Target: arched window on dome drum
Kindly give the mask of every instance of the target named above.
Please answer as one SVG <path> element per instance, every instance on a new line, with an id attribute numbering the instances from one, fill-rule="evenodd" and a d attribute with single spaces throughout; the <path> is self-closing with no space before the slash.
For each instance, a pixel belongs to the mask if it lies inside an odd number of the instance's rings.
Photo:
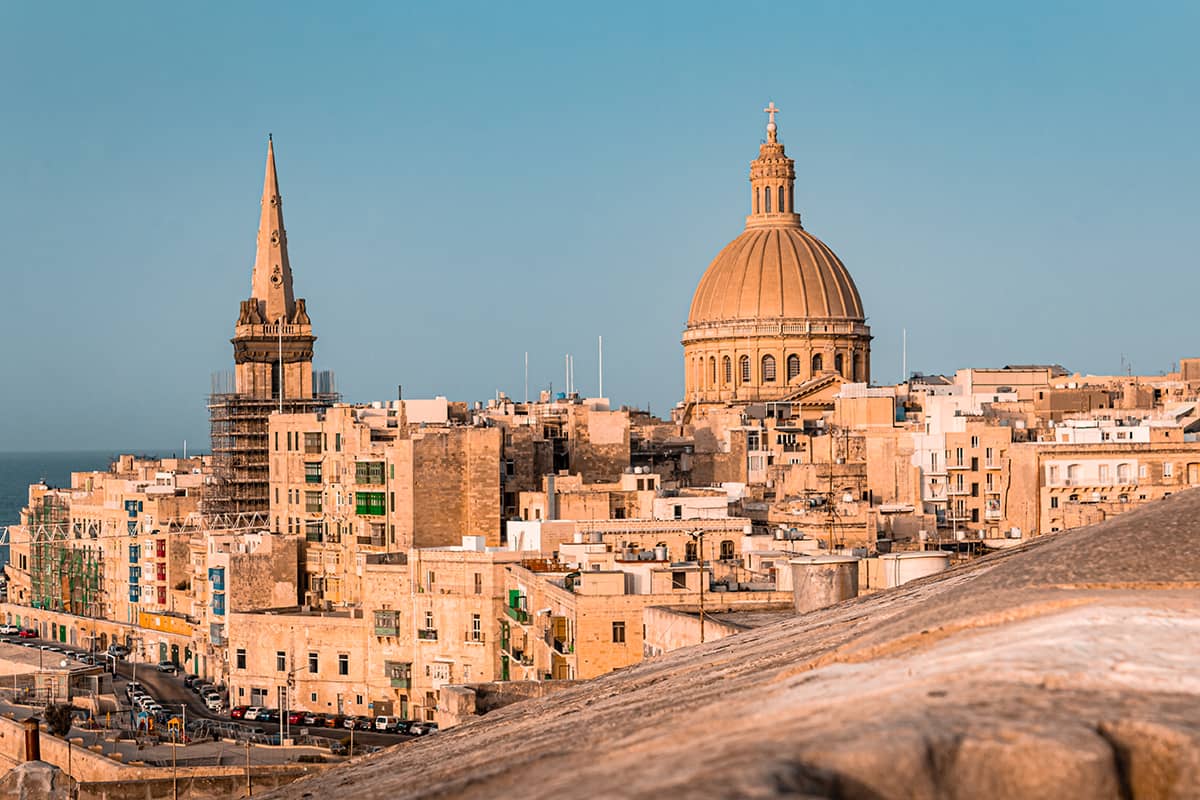
<path id="1" fill-rule="evenodd" d="M 742 355 L 739 362 L 741 377 L 741 381 L 744 383 L 750 383 L 751 379 L 751 375 L 750 360 L 748 356 Z"/>
<path id="2" fill-rule="evenodd" d="M 723 365 L 724 383 L 727 385 L 732 382 L 732 362 L 730 356 L 725 356 L 723 359 Z"/>
<path id="3" fill-rule="evenodd" d="M 789 382 L 799 376 L 801 368 L 799 356 L 795 354 L 792 354 L 787 357 L 786 365 L 787 371 L 787 379 Z"/>
<path id="4" fill-rule="evenodd" d="M 856 381 L 863 380 L 860 376 L 861 372 L 861 356 L 856 354 L 853 358 L 853 374 L 852 379 Z"/>
<path id="5" fill-rule="evenodd" d="M 813 355 L 812 360 L 812 371 L 814 375 L 823 370 L 823 359 L 820 353 Z"/>
<path id="6" fill-rule="evenodd" d="M 714 387 L 717 385 L 717 365 L 715 357 L 710 357 L 709 361 L 711 386 Z"/>
<path id="7" fill-rule="evenodd" d="M 772 213 L 772 200 L 770 187 L 764 187 L 764 213 Z"/>
<path id="8" fill-rule="evenodd" d="M 778 210 L 782 212 L 786 211 L 784 189 L 782 185 L 778 187 Z"/>
<path id="9" fill-rule="evenodd" d="M 761 381 L 764 383 L 775 382 L 776 378 L 776 366 L 774 357 L 771 355 L 763 355 L 761 362 Z"/>
<path id="10" fill-rule="evenodd" d="M 834 363 L 834 369 L 839 375 L 843 374 L 844 359 L 842 354 L 835 354 Z"/>
<path id="11" fill-rule="evenodd" d="M 759 194 L 756 188 L 753 192 L 753 209 L 752 213 L 760 213 L 760 205 Z"/>

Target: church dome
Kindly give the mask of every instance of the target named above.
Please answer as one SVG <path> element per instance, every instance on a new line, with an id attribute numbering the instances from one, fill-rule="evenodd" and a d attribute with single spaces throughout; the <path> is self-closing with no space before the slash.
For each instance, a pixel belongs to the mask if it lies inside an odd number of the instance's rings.
<path id="1" fill-rule="evenodd" d="M 853 280 L 839 259 L 823 242 L 787 220 L 778 220 L 779 224 L 749 227 L 718 254 L 702 277 L 694 295 L 688 319 L 688 327 L 711 323 L 741 320 L 800 319 L 865 321 L 862 303 Z"/>
<path id="2" fill-rule="evenodd" d="M 745 230 L 718 254 L 698 282 L 683 335 L 686 401 L 692 405 L 789 401 L 810 381 L 834 376 L 849 382 L 870 382 L 870 333 L 859 292 L 846 268 L 828 246 L 804 230 L 794 204 L 795 168 L 778 137 L 775 115 L 780 111 L 772 102 L 764 111 L 770 115 L 766 140 L 760 143 L 759 156 L 750 164 L 751 199 Z"/>

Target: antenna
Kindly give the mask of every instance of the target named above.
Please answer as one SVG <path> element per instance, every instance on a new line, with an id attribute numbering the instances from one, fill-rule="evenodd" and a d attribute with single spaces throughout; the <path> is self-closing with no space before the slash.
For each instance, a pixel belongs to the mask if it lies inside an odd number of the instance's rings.
<path id="1" fill-rule="evenodd" d="M 599 375 L 599 382 L 598 395 L 602 398 L 604 397 L 603 384 L 603 340 L 602 335 L 598 337 Z"/>
<path id="2" fill-rule="evenodd" d="M 909 379 L 909 375 L 907 365 L 907 332 L 906 328 L 902 328 L 902 382 L 908 383 Z"/>
<path id="3" fill-rule="evenodd" d="M 528 351 L 526 351 L 524 355 L 524 368 L 525 372 L 524 379 L 524 401 L 527 405 L 529 401 L 528 387 L 529 369 L 529 364 Z"/>

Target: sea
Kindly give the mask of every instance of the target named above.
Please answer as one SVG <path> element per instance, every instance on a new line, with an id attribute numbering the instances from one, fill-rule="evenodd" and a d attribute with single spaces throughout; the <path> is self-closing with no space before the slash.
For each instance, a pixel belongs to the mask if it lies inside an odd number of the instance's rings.
<path id="1" fill-rule="evenodd" d="M 28 488 L 30 484 L 42 481 L 53 487 L 69 487 L 71 472 L 105 470 L 118 454 L 108 451 L 52 451 L 48 452 L 0 452 L 0 528 L 19 523 L 20 511 L 28 502 Z M 0 565 L 8 562 L 7 537 L 3 537 L 0 547 Z"/>

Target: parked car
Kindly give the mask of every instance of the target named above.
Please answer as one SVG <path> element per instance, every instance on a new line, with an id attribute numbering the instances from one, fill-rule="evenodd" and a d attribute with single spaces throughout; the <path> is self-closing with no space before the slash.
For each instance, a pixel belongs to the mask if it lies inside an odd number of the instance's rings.
<path id="1" fill-rule="evenodd" d="M 324 727 L 326 720 L 325 715 L 320 713 L 308 712 L 302 717 L 301 723 L 308 726 Z"/>
<path id="2" fill-rule="evenodd" d="M 308 712 L 301 710 L 291 710 L 288 714 L 287 720 L 290 725 L 302 724 L 304 719 Z"/>
<path id="3" fill-rule="evenodd" d="M 186 675 L 183 679 L 183 683 L 186 687 L 190 688 L 194 685 L 201 680 L 199 676 L 193 675 Z"/>
<path id="4" fill-rule="evenodd" d="M 6 625 L 0 625 L 0 635 L 16 635 L 20 633 L 20 627 L 14 625 L 8 624 Z"/>
<path id="5" fill-rule="evenodd" d="M 111 644 L 107 651 L 109 655 L 118 658 L 124 658 L 128 656 L 130 652 L 128 647 L 118 644 Z"/>
<path id="6" fill-rule="evenodd" d="M 212 684 L 205 681 L 196 681 L 189 687 L 195 694 L 201 694 L 205 688 L 212 688 Z"/>
<path id="7" fill-rule="evenodd" d="M 210 695 L 205 697 L 204 702 L 209 711 L 216 713 L 220 711 L 224 704 L 220 697 L 215 695 Z"/>
<path id="8" fill-rule="evenodd" d="M 375 730 L 382 732 L 390 732 L 394 730 L 397 724 L 401 721 L 399 717 L 393 716 L 380 715 L 375 718 Z"/>
<path id="9" fill-rule="evenodd" d="M 38 636 L 37 632 L 31 629 L 23 629 L 18 631 L 17 635 L 22 638 L 35 638 Z"/>
<path id="10" fill-rule="evenodd" d="M 157 665 L 156 670 L 161 673 L 174 674 L 178 673 L 178 668 L 172 661 L 160 661 Z"/>
<path id="11" fill-rule="evenodd" d="M 229 716 L 233 719 L 243 719 L 250 706 L 240 705 L 239 706 L 235 706 L 230 709 Z"/>
<path id="12" fill-rule="evenodd" d="M 132 695 L 135 691 L 144 690 L 143 685 L 137 681 L 130 681 L 126 684 L 125 691 L 127 696 Z"/>
<path id="13" fill-rule="evenodd" d="M 266 710 L 265 708 L 258 706 L 252 706 L 247 708 L 242 717 L 245 721 L 257 720 L 262 712 Z"/>
<path id="14" fill-rule="evenodd" d="M 257 718 L 259 721 L 272 722 L 278 722 L 280 718 L 280 713 L 278 709 L 271 708 L 267 708 L 259 714 Z"/>
<path id="15" fill-rule="evenodd" d="M 325 721 L 325 727 L 332 728 L 337 728 L 344 727 L 345 717 L 344 715 L 335 714 L 326 716 Z"/>
<path id="16" fill-rule="evenodd" d="M 438 729 L 437 723 L 433 722 L 414 722 L 409 729 L 409 734 L 416 736 L 422 736 L 436 733 Z"/>

